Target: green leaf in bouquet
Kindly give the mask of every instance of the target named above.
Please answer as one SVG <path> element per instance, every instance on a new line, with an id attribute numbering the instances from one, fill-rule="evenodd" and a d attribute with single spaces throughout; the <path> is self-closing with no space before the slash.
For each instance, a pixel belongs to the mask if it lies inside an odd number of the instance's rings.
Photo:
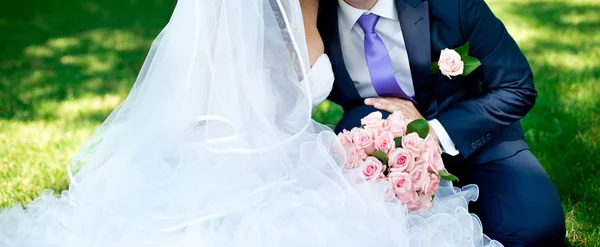
<path id="1" fill-rule="evenodd" d="M 417 133 L 421 138 L 426 138 L 429 133 L 429 126 L 426 120 L 424 119 L 418 119 L 413 121 L 407 125 L 407 134 L 413 133 Z"/>
<path id="2" fill-rule="evenodd" d="M 385 152 L 375 149 L 372 155 L 372 156 L 380 160 L 383 164 L 387 164 L 387 154 Z"/>
<path id="3" fill-rule="evenodd" d="M 464 58 L 464 57 L 468 56 L 469 48 L 469 42 L 467 42 L 462 46 L 455 49 L 455 50 L 460 56 Z"/>
<path id="4" fill-rule="evenodd" d="M 452 174 L 446 171 L 442 171 L 444 170 L 440 171 L 439 170 L 439 174 L 441 178 L 447 181 L 459 181 L 459 178 Z"/>
<path id="5" fill-rule="evenodd" d="M 402 146 L 402 137 L 398 137 L 394 139 L 395 143 L 395 148 L 398 148 Z"/>
<path id="6" fill-rule="evenodd" d="M 462 59 L 464 63 L 464 68 L 463 75 L 465 76 L 471 73 L 475 70 L 481 65 L 480 61 L 476 58 L 468 56 L 466 56 L 462 58 Z"/>

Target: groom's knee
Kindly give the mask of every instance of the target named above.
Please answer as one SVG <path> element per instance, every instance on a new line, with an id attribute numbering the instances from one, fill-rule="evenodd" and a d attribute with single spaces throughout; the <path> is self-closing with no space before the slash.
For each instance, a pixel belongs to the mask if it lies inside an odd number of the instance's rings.
<path id="1" fill-rule="evenodd" d="M 521 219 L 521 223 L 511 224 L 506 224 L 500 225 L 490 237 L 501 242 L 506 246 L 521 246 L 525 247 L 544 246 L 565 246 L 565 227 L 564 222 L 558 214 L 554 212 L 549 212 L 547 217 L 534 219 L 533 218 L 525 219 Z"/>
<path id="2" fill-rule="evenodd" d="M 371 113 L 377 111 L 381 112 L 385 119 L 390 113 L 383 111 L 377 109 L 372 106 L 365 105 L 361 105 L 345 112 L 342 118 L 338 123 L 335 129 L 336 134 L 337 133 L 341 132 L 345 129 L 350 130 L 355 127 L 361 127 L 361 119 L 365 117 Z"/>
<path id="3" fill-rule="evenodd" d="M 565 246 L 565 221 L 564 214 L 558 194 L 551 181 L 537 160 L 527 149 L 509 159 L 492 164 L 503 169 L 494 176 L 504 176 L 503 186 L 499 188 L 502 192 L 496 195 L 496 202 L 488 204 L 488 206 L 499 205 L 494 212 L 488 212 L 493 214 L 490 224 L 494 236 L 490 236 L 509 246 Z M 489 187 L 487 193 L 492 193 Z"/>
<path id="4" fill-rule="evenodd" d="M 490 237 L 499 241 L 506 246 L 521 246 L 525 247 L 550 246 L 565 246 L 565 224 L 562 210 L 557 210 L 555 205 L 551 207 L 538 209 L 543 212 L 525 212 L 523 213 L 533 215 L 530 217 L 525 217 L 515 218 L 511 220 L 506 219 L 496 227 Z"/>

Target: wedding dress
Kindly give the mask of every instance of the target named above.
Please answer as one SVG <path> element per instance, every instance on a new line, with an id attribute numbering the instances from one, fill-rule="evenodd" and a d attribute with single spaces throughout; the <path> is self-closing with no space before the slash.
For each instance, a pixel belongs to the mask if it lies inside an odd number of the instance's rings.
<path id="1" fill-rule="evenodd" d="M 483 234 L 478 218 L 467 211 L 467 202 L 477 199 L 478 187 L 453 188 L 450 183 L 442 184 L 430 211 L 422 213 L 409 212 L 404 205 L 382 200 L 385 184 L 366 183 L 356 176 L 342 173 L 345 156 L 335 135 L 329 128 L 310 120 L 311 107 L 325 98 L 333 80 L 328 59 L 324 54 L 313 67 L 329 77 L 311 78 L 299 3 L 295 1 L 273 0 L 179 0 L 170 21 L 154 42 L 136 83 L 127 98 L 84 145 L 69 165 L 70 189 L 57 196 L 47 190 L 24 209 L 20 204 L 0 211 L 0 247 L 19 247 L 174 247 L 183 246 L 224 247 L 234 246 L 267 247 L 294 246 L 302 247 L 393 246 L 501 246 Z"/>

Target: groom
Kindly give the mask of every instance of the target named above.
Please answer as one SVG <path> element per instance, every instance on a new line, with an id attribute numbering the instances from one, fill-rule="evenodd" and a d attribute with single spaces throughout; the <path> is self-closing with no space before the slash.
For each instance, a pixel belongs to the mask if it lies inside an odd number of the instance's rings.
<path id="1" fill-rule="evenodd" d="M 336 128 L 337 132 L 359 126 L 361 118 L 376 110 L 386 113 L 400 110 L 409 118 L 424 118 L 429 121 L 433 135 L 443 148 L 446 167 L 461 179 L 462 184 L 477 184 L 480 189 L 480 197 L 470 208 L 481 218 L 485 234 L 507 246 L 564 246 L 565 234 L 564 216 L 558 195 L 552 183 L 538 161 L 529 150 L 521 126 L 520 121 L 534 105 L 537 94 L 534 85 L 532 72 L 526 59 L 513 39 L 483 0 L 320 0 L 319 30 L 325 43 L 325 49 L 331 60 L 336 80 L 329 99 L 343 107 L 345 114 Z M 432 73 L 432 64 L 439 60 L 441 51 L 446 48 L 453 49 L 461 46 L 470 43 L 469 55 L 478 59 L 482 64 L 471 74 L 448 77 L 439 73 Z"/>

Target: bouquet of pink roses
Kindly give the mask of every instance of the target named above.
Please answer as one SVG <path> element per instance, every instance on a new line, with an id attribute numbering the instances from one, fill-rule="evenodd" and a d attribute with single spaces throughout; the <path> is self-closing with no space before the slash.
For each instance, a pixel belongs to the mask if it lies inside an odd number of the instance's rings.
<path id="1" fill-rule="evenodd" d="M 388 190 L 389 199 L 396 198 L 399 202 L 407 205 L 410 210 L 426 210 L 432 207 L 433 197 L 439 186 L 440 179 L 451 181 L 459 180 L 455 176 L 445 171 L 441 155 L 442 151 L 439 145 L 429 134 L 429 125 L 424 119 L 410 120 L 405 118 L 401 112 L 396 112 L 390 115 L 387 119 L 383 119 L 381 112 L 374 112 L 361 120 L 362 127 L 354 128 L 350 131 L 345 130 L 338 135 L 346 154 L 345 170 L 359 169 L 362 175 L 366 181 L 380 182 L 385 181 L 391 182 L 391 186 Z"/>

